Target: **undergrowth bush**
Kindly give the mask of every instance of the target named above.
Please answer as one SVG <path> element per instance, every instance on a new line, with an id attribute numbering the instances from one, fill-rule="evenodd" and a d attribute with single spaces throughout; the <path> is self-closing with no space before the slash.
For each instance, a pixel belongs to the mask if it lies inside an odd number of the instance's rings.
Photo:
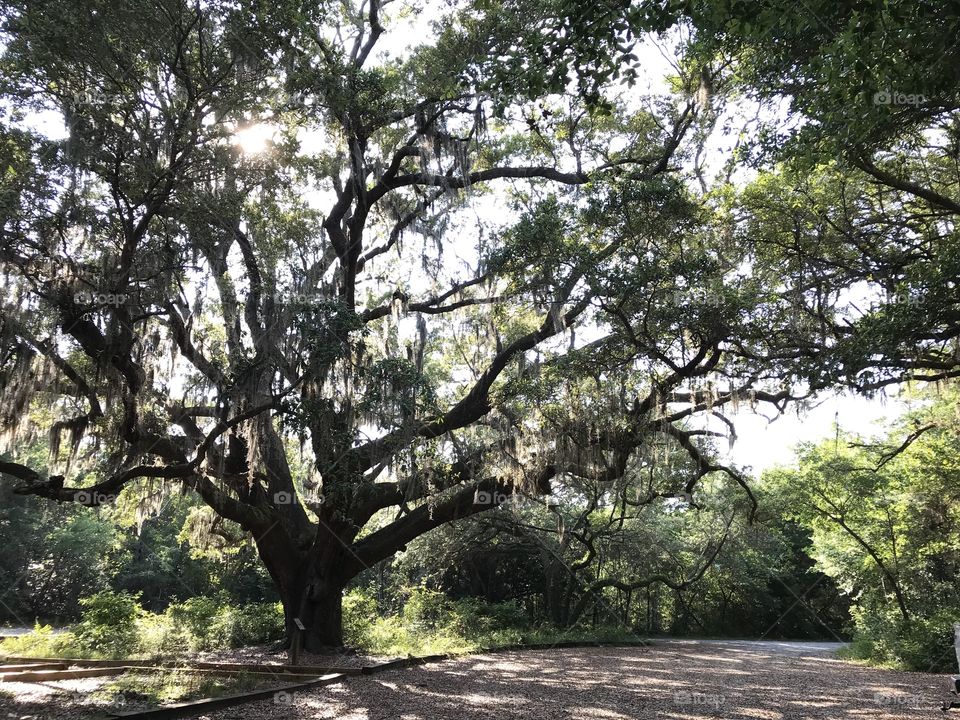
<path id="1" fill-rule="evenodd" d="M 960 622 L 960 610 L 941 609 L 928 617 L 914 617 L 907 623 L 894 608 L 863 608 L 853 609 L 854 624 L 853 639 L 848 649 L 843 652 L 845 656 L 878 665 L 927 672 L 957 672 L 957 661 L 954 649 L 953 623 Z"/>
<path id="2" fill-rule="evenodd" d="M 164 614 L 170 623 L 170 632 L 177 641 L 184 642 L 192 650 L 207 650 L 225 647 L 235 647 L 272 642 L 281 639 L 284 633 L 284 621 L 282 607 L 279 603 L 253 603 L 238 607 L 229 603 L 225 596 L 211 597 L 194 597 L 182 603 L 171 605 Z"/>
<path id="3" fill-rule="evenodd" d="M 491 604 L 477 599 L 452 600 L 441 593 L 421 587 L 406 589 L 404 608 L 396 615 L 380 616 L 375 598 L 360 589 L 351 590 L 344 598 L 343 613 L 345 643 L 371 653 L 384 655 L 458 653 L 517 644 L 547 644 L 555 642 L 593 640 L 621 640 L 631 637 L 630 631 L 622 627 L 579 627 L 560 629 L 547 625 L 533 626 L 524 611 L 514 603 Z"/>
<path id="4" fill-rule="evenodd" d="M 66 632 L 57 632 L 49 625 L 42 625 L 37 623 L 31 632 L 23 635 L 4 639 L 0 645 L 0 651 L 4 655 L 23 657 L 80 657 L 82 653 L 77 646 L 76 639 L 72 633 Z"/>
<path id="5" fill-rule="evenodd" d="M 123 592 L 103 591 L 79 601 L 82 608 L 81 620 L 73 629 L 77 647 L 82 652 L 92 655 L 111 657 L 125 657 L 136 653 L 139 648 L 139 636 L 137 630 L 137 620 L 144 612 L 140 606 L 138 596 Z"/>
<path id="6" fill-rule="evenodd" d="M 238 607 L 230 604 L 225 597 L 197 597 L 169 606 L 164 613 L 150 613 L 141 609 L 136 597 L 127 593 L 105 591 L 80 601 L 83 609 L 80 621 L 68 632 L 57 633 L 49 626 L 37 625 L 32 632 L 19 637 L 6 639 L 0 648 L 4 654 L 25 657 L 96 657 L 120 658 L 140 655 L 151 657 L 168 657 L 188 650 L 195 651 L 269 643 L 282 639 L 284 632 L 283 612 L 280 603 L 253 603 Z"/>
<path id="7" fill-rule="evenodd" d="M 161 614 L 142 611 L 135 596 L 124 593 L 103 592 L 83 600 L 84 614 L 72 632 L 55 633 L 49 626 L 38 626 L 30 634 L 3 642 L 2 651 L 9 655 L 72 657 L 86 656 L 115 657 L 144 656 L 154 658 L 175 656 L 184 651 L 200 651 L 273 642 L 284 637 L 284 618 L 280 603 L 257 603 L 240 606 L 232 605 L 226 596 L 199 596 L 171 605 Z M 590 627 L 558 629 L 548 625 L 533 626 L 523 609 L 514 603 L 491 604 L 477 599 L 452 600 L 441 593 L 421 587 L 406 589 L 402 609 L 395 614 L 382 616 L 375 598 L 365 590 L 355 589 L 343 596 L 343 639 L 348 646 L 370 653 L 386 655 L 464 653 L 486 648 L 527 643 L 536 644 L 578 640 L 620 640 L 631 636 L 628 630 L 618 627 Z"/>

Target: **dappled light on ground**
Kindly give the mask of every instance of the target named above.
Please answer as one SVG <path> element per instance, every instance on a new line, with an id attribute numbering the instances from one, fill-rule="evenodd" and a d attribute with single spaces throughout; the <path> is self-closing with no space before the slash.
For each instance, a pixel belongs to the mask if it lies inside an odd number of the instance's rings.
<path id="1" fill-rule="evenodd" d="M 482 719 L 553 720 L 560 718 L 610 720 L 692 720 L 702 718 L 769 720 L 798 720 L 826 718 L 833 720 L 909 720 L 932 717 L 944 697 L 945 681 L 942 676 L 875 669 L 837 660 L 820 644 L 668 641 L 648 648 L 583 648 L 489 654 L 352 679 L 341 685 L 298 694 L 281 710 L 267 701 L 206 715 L 207 720 L 247 720 L 277 717 L 299 720 L 318 718 L 343 718 L 347 720 L 475 720 Z"/>

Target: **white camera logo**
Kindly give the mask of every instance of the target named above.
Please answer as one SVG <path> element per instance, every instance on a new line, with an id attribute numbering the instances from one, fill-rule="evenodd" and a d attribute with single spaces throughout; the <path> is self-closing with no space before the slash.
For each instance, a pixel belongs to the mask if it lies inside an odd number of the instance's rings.
<path id="1" fill-rule="evenodd" d="M 128 295 L 121 293 L 112 293 L 81 291 L 74 294 L 73 298 L 75 303 L 81 305 L 120 306 L 126 303 L 129 297 Z"/>
<path id="2" fill-rule="evenodd" d="M 492 493 L 487 491 L 477 490 L 474 496 L 474 504 L 479 505 L 500 505 L 509 502 L 511 496 L 507 494 L 498 492 Z"/>
<path id="3" fill-rule="evenodd" d="M 289 706 L 293 705 L 294 697 L 293 693 L 285 691 L 277 691 L 273 696 L 274 705 Z"/>
<path id="4" fill-rule="evenodd" d="M 74 501 L 82 505 L 91 506 L 99 505 L 113 502 L 116 496 L 114 495 L 84 490 L 74 492 Z"/>
<path id="5" fill-rule="evenodd" d="M 917 93 L 906 93 L 889 90 L 882 90 L 873 94 L 873 101 L 874 105 L 905 105 L 918 106 L 926 103 L 927 99 L 924 95 Z"/>

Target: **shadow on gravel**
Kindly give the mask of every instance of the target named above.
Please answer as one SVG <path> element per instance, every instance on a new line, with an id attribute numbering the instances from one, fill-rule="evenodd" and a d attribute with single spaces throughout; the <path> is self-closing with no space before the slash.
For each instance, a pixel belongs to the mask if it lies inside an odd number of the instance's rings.
<path id="1" fill-rule="evenodd" d="M 769 647 L 711 642 L 656 645 L 648 648 L 592 648 L 515 652 L 480 655 L 366 677 L 357 677 L 339 685 L 224 710 L 203 716 L 208 720 L 318 719 L 361 720 L 593 720 L 688 720 L 696 718 L 767 720 L 910 720 L 940 716 L 939 706 L 945 695 L 945 676 L 872 669 L 840 661 L 827 653 L 785 654 Z"/>
<path id="2" fill-rule="evenodd" d="M 562 650 L 479 656 L 386 675 L 368 681 L 372 687 L 352 682 L 327 699 L 311 698 L 301 709 L 294 704 L 292 718 L 341 717 L 347 720 L 377 720 L 396 717 L 405 720 L 508 718 L 528 720 L 563 718 L 639 718 L 681 720 L 700 718 L 791 720 L 829 718 L 833 720 L 884 720 L 929 718 L 938 711 L 946 682 L 939 676 L 871 669 L 840 661 L 829 653 L 785 654 L 770 649 L 752 650 L 742 644 L 696 643 L 677 646 L 666 644 L 643 649 L 617 648 Z M 339 714 L 323 714 L 334 697 Z"/>

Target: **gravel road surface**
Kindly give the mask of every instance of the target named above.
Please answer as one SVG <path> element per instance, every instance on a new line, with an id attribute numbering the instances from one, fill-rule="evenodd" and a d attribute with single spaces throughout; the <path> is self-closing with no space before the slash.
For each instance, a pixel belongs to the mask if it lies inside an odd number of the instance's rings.
<path id="1" fill-rule="evenodd" d="M 556 649 L 483 654 L 369 676 L 354 676 L 339 684 L 277 697 L 200 716 L 200 720 L 593 720 L 688 720 L 708 718 L 763 720 L 883 720 L 951 717 L 940 714 L 940 704 L 946 697 L 947 676 L 873 669 L 836 659 L 839 643 L 759 641 L 663 640 L 649 647 Z M 105 705 L 90 698 L 102 678 L 32 684 L 0 684 L 0 720 L 91 720 L 104 717 Z"/>
<path id="2" fill-rule="evenodd" d="M 494 653 L 350 679 L 345 683 L 224 710 L 204 716 L 205 720 L 321 719 L 358 720 L 620 720 L 633 719 L 684 720 L 707 718 L 763 720 L 887 720 L 941 717 L 940 704 L 946 697 L 946 676 L 873 669 L 836 659 L 837 643 L 663 640 L 648 648 L 586 648 Z"/>

